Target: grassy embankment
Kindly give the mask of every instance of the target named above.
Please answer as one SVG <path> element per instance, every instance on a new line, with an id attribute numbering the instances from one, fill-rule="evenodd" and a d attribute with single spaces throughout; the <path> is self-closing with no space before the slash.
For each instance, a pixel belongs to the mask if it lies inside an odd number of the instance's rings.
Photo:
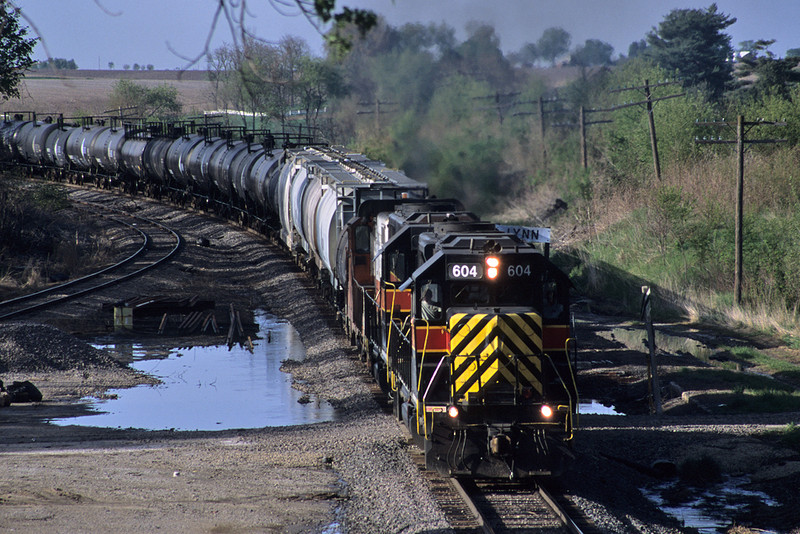
<path id="1" fill-rule="evenodd" d="M 29 183 L 18 180 L 13 171 L 4 171 L 0 177 L 0 301 L 43 288 L 49 284 L 73 278 L 91 270 L 91 265 L 100 265 L 106 262 L 112 246 L 108 238 L 88 219 L 68 211 L 69 203 L 65 189 L 57 185 L 44 183 Z"/>

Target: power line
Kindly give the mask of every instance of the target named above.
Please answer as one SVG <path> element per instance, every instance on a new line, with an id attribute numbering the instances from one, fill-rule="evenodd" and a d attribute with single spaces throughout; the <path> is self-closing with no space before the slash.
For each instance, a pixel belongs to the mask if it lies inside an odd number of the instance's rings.
<path id="1" fill-rule="evenodd" d="M 736 140 L 725 139 L 721 137 L 709 139 L 705 137 L 701 139 L 695 138 L 695 144 L 737 144 L 737 187 L 736 200 L 735 245 L 734 299 L 736 304 L 741 305 L 743 258 L 743 205 L 744 183 L 744 154 L 747 144 L 770 144 L 786 142 L 786 139 L 756 139 L 748 140 L 744 137 L 754 128 L 758 126 L 786 126 L 786 121 L 766 121 L 762 119 L 755 121 L 745 121 L 743 115 L 739 115 L 735 126 Z M 695 122 L 699 126 L 707 126 L 727 128 L 733 128 L 732 123 L 724 121 L 699 121 Z"/>
<path id="2" fill-rule="evenodd" d="M 645 105 L 647 113 L 655 173 L 657 179 L 661 180 L 661 172 L 656 133 L 653 110 L 653 104 L 660 101 L 684 96 L 685 92 L 661 97 L 653 98 L 651 91 L 653 88 L 679 84 L 681 80 L 667 81 L 661 81 L 652 85 L 646 78 L 644 85 L 624 88 L 620 88 L 609 91 L 611 93 L 615 93 L 635 90 L 643 92 L 645 99 L 641 101 L 624 103 L 610 108 L 610 112 L 628 107 Z"/>

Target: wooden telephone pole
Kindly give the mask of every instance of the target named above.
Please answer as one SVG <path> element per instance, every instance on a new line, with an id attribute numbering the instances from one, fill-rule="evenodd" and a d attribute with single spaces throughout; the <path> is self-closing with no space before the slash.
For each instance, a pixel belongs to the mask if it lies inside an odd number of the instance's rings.
<path id="1" fill-rule="evenodd" d="M 584 169 L 588 168 L 587 145 L 586 126 L 597 124 L 610 123 L 614 120 L 606 119 L 591 121 L 587 121 L 586 118 L 587 114 L 599 112 L 607 112 L 607 109 L 587 109 L 583 106 L 581 106 L 579 112 L 580 141 L 581 149 L 581 158 L 582 168 Z"/>
<path id="2" fill-rule="evenodd" d="M 737 305 L 741 305 L 742 289 L 743 251 L 743 206 L 744 184 L 744 153 L 747 144 L 769 144 L 787 141 L 783 139 L 758 139 L 746 140 L 745 136 L 753 128 L 757 126 L 785 126 L 786 122 L 767 121 L 761 120 L 753 122 L 745 121 L 743 115 L 738 115 L 736 125 L 736 140 L 728 140 L 720 138 L 695 138 L 695 144 L 737 144 L 737 180 L 735 234 L 735 261 L 734 284 L 734 300 Z M 732 125 L 724 120 L 720 121 L 702 122 L 697 120 L 696 124 L 701 126 L 724 127 L 732 128 Z"/>
<path id="3" fill-rule="evenodd" d="M 658 180 L 661 180 L 661 171 L 657 143 L 656 133 L 653 110 L 653 104 L 659 101 L 684 96 L 685 92 L 680 93 L 657 98 L 652 98 L 651 88 L 653 88 L 681 83 L 678 81 L 667 81 L 650 85 L 649 80 L 645 80 L 644 85 L 635 87 L 623 88 L 612 90 L 611 93 L 621 92 L 635 90 L 643 91 L 646 100 L 622 104 L 611 108 L 611 110 L 615 110 L 633 106 L 645 106 L 647 113 L 655 173 Z"/>
<path id="4" fill-rule="evenodd" d="M 581 105 L 578 112 L 577 123 L 555 123 L 551 125 L 554 127 L 560 127 L 573 128 L 577 127 L 579 129 L 580 155 L 582 168 L 586 169 L 588 166 L 588 155 L 586 127 L 595 124 L 610 123 L 614 120 L 601 120 L 591 121 L 587 120 L 587 115 L 592 113 L 607 112 L 611 110 L 607 109 L 588 109 Z M 573 110 L 561 110 L 564 112 L 570 113 Z"/>
<path id="5" fill-rule="evenodd" d="M 499 91 L 491 95 L 473 97 L 474 100 L 492 100 L 494 104 L 476 109 L 491 110 L 496 111 L 500 124 L 503 124 L 505 113 L 508 109 L 520 104 L 520 102 L 510 101 L 521 93 L 519 92 L 500 93 Z"/>
<path id="6" fill-rule="evenodd" d="M 376 95 L 374 102 L 363 101 L 365 102 L 359 102 L 359 106 L 374 106 L 373 110 L 359 110 L 355 113 L 358 115 L 364 115 L 375 114 L 375 127 L 378 132 L 381 130 L 381 116 L 388 113 L 392 113 L 396 111 L 392 106 L 396 106 L 396 102 L 384 101 L 379 100 Z"/>
<path id="7" fill-rule="evenodd" d="M 516 116 L 537 115 L 538 119 L 539 136 L 541 147 L 541 156 L 544 167 L 547 165 L 547 155 L 545 138 L 546 132 L 546 123 L 545 119 L 546 115 L 571 113 L 571 110 L 557 106 L 563 102 L 559 97 L 557 91 L 550 97 L 541 96 L 535 101 L 521 101 L 516 103 L 521 104 L 528 104 L 535 103 L 539 105 L 537 111 L 518 111 L 513 113 L 512 116 Z"/>

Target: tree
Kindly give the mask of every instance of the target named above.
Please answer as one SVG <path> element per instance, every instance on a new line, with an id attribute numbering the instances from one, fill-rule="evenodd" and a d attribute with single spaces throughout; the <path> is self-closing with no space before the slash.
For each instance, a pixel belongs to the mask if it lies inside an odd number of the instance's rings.
<path id="1" fill-rule="evenodd" d="M 740 56 L 746 55 L 743 53 L 753 53 L 756 49 L 756 42 L 752 40 L 746 40 L 740 42 L 738 46 L 738 51 Z"/>
<path id="2" fill-rule="evenodd" d="M 731 37 L 722 31 L 737 20 L 717 11 L 717 5 L 713 2 L 708 9 L 676 9 L 671 11 L 660 24 L 658 28 L 647 34 L 648 48 L 645 55 L 669 72 L 678 72 L 691 86 L 705 86 L 714 99 L 718 99 L 730 83 L 732 76 L 732 66 L 729 60 L 732 56 Z"/>
<path id="3" fill-rule="evenodd" d="M 221 107 L 232 107 L 238 110 L 252 112 L 254 126 L 257 115 L 272 118 L 284 124 L 290 110 L 300 104 L 299 99 L 301 91 L 299 86 L 303 61 L 309 54 L 308 45 L 302 40 L 291 37 L 284 37 L 276 46 L 253 38 L 246 38 L 242 46 L 224 45 L 208 56 L 208 68 L 210 80 L 214 86 L 213 94 L 217 105 Z M 246 118 L 242 115 L 246 125 Z"/>
<path id="4" fill-rule="evenodd" d="M 585 44 L 578 47 L 573 52 L 570 59 L 570 63 L 576 65 L 583 67 L 587 67 L 601 65 L 607 65 L 611 64 L 611 57 L 614 50 L 612 45 L 596 39 L 585 40 Z"/>
<path id="5" fill-rule="evenodd" d="M 628 58 L 631 59 L 639 56 L 645 53 L 647 46 L 647 42 L 643 39 L 641 40 L 632 42 L 629 46 L 628 51 Z"/>
<path id="6" fill-rule="evenodd" d="M 108 61 L 108 66 L 109 70 L 113 70 L 115 65 L 116 64 L 112 61 L 110 61 L 109 63 Z"/>
<path id="7" fill-rule="evenodd" d="M 570 34 L 560 27 L 552 27 L 545 30 L 536 44 L 536 50 L 538 50 L 539 56 L 554 65 L 557 58 L 566 53 L 569 49 L 571 38 Z"/>
<path id="8" fill-rule="evenodd" d="M 528 67 L 532 67 L 536 63 L 540 56 L 538 49 L 534 43 L 525 43 L 516 54 L 515 56 L 521 64 Z"/>
<path id="9" fill-rule="evenodd" d="M 790 48 L 792 49 L 787 49 L 786 54 L 786 59 L 792 58 L 796 58 L 800 57 L 800 48 Z"/>
<path id="10" fill-rule="evenodd" d="M 513 77 L 513 73 L 510 64 L 505 58 L 500 48 L 500 41 L 491 25 L 475 23 L 467 26 L 468 38 L 456 50 L 460 56 L 459 71 L 468 73 L 472 76 L 486 79 L 494 87 L 500 87 L 509 83 Z"/>
<path id="11" fill-rule="evenodd" d="M 129 80 L 121 79 L 113 86 L 110 99 L 112 107 L 126 108 L 135 107 L 139 116 L 144 117 L 156 117 L 160 118 L 177 115 L 181 111 L 182 106 L 178 99 L 178 90 L 173 86 L 163 84 L 150 88 Z"/>
<path id="12" fill-rule="evenodd" d="M 740 43 L 740 50 L 747 53 L 740 56 L 737 62 L 735 72 L 739 88 L 754 93 L 758 96 L 762 96 L 768 93 L 773 93 L 788 99 L 790 95 L 790 86 L 800 81 L 800 74 L 795 69 L 797 65 L 797 60 L 792 58 L 782 59 L 775 58 L 773 53 L 767 50 L 776 40 L 759 40 Z"/>
<path id="13" fill-rule="evenodd" d="M 172 116 L 179 114 L 182 109 L 182 103 L 178 100 L 179 92 L 177 88 L 165 83 L 145 90 L 145 97 L 144 102 L 145 116 L 153 116 L 157 117 Z"/>
<path id="14" fill-rule="evenodd" d="M 305 111 L 305 117 L 306 125 L 310 127 L 316 127 L 319 114 L 328 103 L 330 99 L 343 95 L 346 89 L 340 73 L 332 64 L 321 59 L 304 56 L 300 62 L 300 75 L 298 83 L 299 95 L 299 103 Z"/>
<path id="15" fill-rule="evenodd" d="M 324 37 L 329 50 L 333 53 L 341 56 L 350 50 L 355 39 L 355 32 L 362 38 L 377 24 L 378 18 L 373 11 L 366 9 L 337 6 L 337 0 L 278 0 L 271 3 L 279 15 L 303 15 Z M 208 46 L 219 25 L 230 27 L 233 48 L 241 48 L 247 40 L 262 40 L 247 27 L 249 27 L 247 3 L 253 0 L 216 0 L 217 7 L 206 38 L 206 47 L 196 57 L 183 57 L 187 62 L 187 68 L 198 63 L 214 53 Z M 292 6 L 296 7 L 297 11 L 291 14 Z"/>
<path id="16" fill-rule="evenodd" d="M 207 71 L 213 87 L 211 92 L 214 99 L 215 106 L 219 109 L 227 109 L 231 104 L 232 96 L 228 88 L 230 83 L 230 79 L 236 75 L 236 60 L 234 51 L 232 47 L 227 44 L 211 52 L 207 57 Z"/>
<path id="17" fill-rule="evenodd" d="M 19 12 L 4 2 L 0 2 L 0 94 L 4 100 L 19 97 L 18 84 L 25 70 L 33 64 L 31 57 L 32 52 L 37 39 L 33 38 L 26 38 L 29 28 L 19 25 Z"/>
<path id="18" fill-rule="evenodd" d="M 35 62 L 31 68 L 42 69 L 70 70 L 74 70 L 78 68 L 76 62 L 72 59 L 68 60 L 64 58 L 50 58 L 44 61 Z"/>

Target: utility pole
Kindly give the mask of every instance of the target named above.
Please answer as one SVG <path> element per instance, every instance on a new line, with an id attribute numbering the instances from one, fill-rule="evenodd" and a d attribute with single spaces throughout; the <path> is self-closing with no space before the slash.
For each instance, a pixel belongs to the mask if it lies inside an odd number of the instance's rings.
<path id="1" fill-rule="evenodd" d="M 743 253 L 743 206 L 744 184 L 744 154 L 747 144 L 770 144 L 782 142 L 786 142 L 786 139 L 758 139 L 746 140 L 745 136 L 753 128 L 757 126 L 785 126 L 787 122 L 767 121 L 761 120 L 753 122 L 744 121 L 744 116 L 738 115 L 736 125 L 736 141 L 720 138 L 695 138 L 695 144 L 737 144 L 737 175 L 735 229 L 735 261 L 734 284 L 734 300 L 737 305 L 741 305 L 742 291 Z M 695 121 L 698 126 L 733 127 L 723 119 L 722 121 L 715 121 L 707 122 Z"/>
<path id="2" fill-rule="evenodd" d="M 497 112 L 499 123 L 502 124 L 504 120 L 504 110 L 515 106 L 519 104 L 519 102 L 508 102 L 507 99 L 520 95 L 520 92 L 500 93 L 498 90 L 495 94 L 476 97 L 472 98 L 476 100 L 490 99 L 494 101 L 494 105 L 477 108 L 484 110 L 492 109 Z"/>
<path id="3" fill-rule="evenodd" d="M 661 180 L 661 173 L 659 156 L 657 146 L 657 141 L 656 134 L 653 111 L 653 103 L 649 84 L 649 80 L 645 80 L 644 92 L 646 99 L 646 107 L 648 119 L 651 144 L 655 173 L 658 180 Z"/>
<path id="4" fill-rule="evenodd" d="M 651 291 L 649 286 L 642 286 L 641 290 L 643 295 L 641 307 L 642 315 L 642 320 L 644 321 L 647 334 L 647 342 L 649 353 L 647 369 L 648 371 L 648 394 L 651 414 L 662 415 L 663 412 L 656 354 L 655 334 L 651 310 Z"/>
<path id="5" fill-rule="evenodd" d="M 587 109 L 583 106 L 581 106 L 579 112 L 581 155 L 582 168 L 586 169 L 588 166 L 586 130 L 586 126 L 595 124 L 610 123 L 614 120 L 605 119 L 593 121 L 587 121 L 585 114 L 610 111 L 606 109 Z"/>
<path id="6" fill-rule="evenodd" d="M 393 112 L 396 110 L 383 108 L 380 106 L 385 106 L 389 107 L 397 104 L 395 102 L 387 101 L 382 101 L 376 96 L 374 102 L 359 102 L 360 106 L 374 106 L 374 110 L 361 110 L 356 112 L 357 115 L 371 114 L 375 114 L 375 123 L 376 131 L 380 132 L 381 128 L 381 115 L 384 114 Z"/>
<path id="7" fill-rule="evenodd" d="M 562 102 L 557 93 L 552 97 L 547 98 L 541 95 L 537 101 L 525 101 L 517 102 L 517 104 L 521 104 L 538 103 L 538 108 L 536 112 L 526 111 L 513 112 L 512 116 L 521 116 L 537 114 L 538 116 L 539 137 L 541 145 L 541 155 L 543 166 L 547 166 L 547 155 L 545 139 L 545 129 L 546 131 L 545 115 L 549 114 L 564 113 L 570 112 L 572 110 L 560 109 L 547 110 L 545 104 Z"/>
<path id="8" fill-rule="evenodd" d="M 648 119 L 655 174 L 659 181 L 661 178 L 661 173 L 653 111 L 653 104 L 656 102 L 673 98 L 684 96 L 685 92 L 680 93 L 657 98 L 652 98 L 651 88 L 677 84 L 681 82 L 677 81 L 671 81 L 661 82 L 651 85 L 646 78 L 643 86 L 616 89 L 609 92 L 614 93 L 635 90 L 643 90 L 645 98 L 645 100 L 636 102 L 626 103 L 612 107 L 611 110 L 621 109 L 627 107 L 645 105 Z"/>
<path id="9" fill-rule="evenodd" d="M 583 169 L 588 168 L 588 154 L 587 143 L 586 126 L 597 124 L 614 122 L 611 120 L 602 119 L 604 120 L 587 121 L 587 114 L 611 111 L 607 109 L 588 109 L 581 105 L 578 110 L 577 123 L 552 123 L 553 127 L 579 128 L 580 157 L 581 163 Z M 563 112 L 572 112 L 572 110 L 560 110 Z"/>
<path id="10" fill-rule="evenodd" d="M 581 104 L 579 111 L 579 126 L 580 136 L 581 158 L 582 168 L 586 169 L 588 164 L 587 157 L 586 136 L 586 132 L 585 107 Z"/>

